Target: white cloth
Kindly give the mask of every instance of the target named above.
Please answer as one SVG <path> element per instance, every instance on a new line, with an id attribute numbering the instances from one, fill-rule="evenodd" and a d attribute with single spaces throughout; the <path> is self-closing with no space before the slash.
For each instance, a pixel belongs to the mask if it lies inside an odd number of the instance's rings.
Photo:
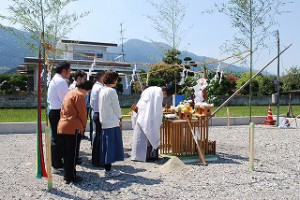
<path id="1" fill-rule="evenodd" d="M 147 150 L 148 140 L 146 136 L 143 132 L 143 131 L 139 125 L 140 124 L 136 124 L 135 129 L 134 127 L 133 141 L 134 141 L 132 145 L 131 160 L 138 161 L 146 162 L 146 154 Z"/>
<path id="2" fill-rule="evenodd" d="M 104 86 L 105 85 L 97 81 L 93 86 L 92 91 L 91 89 L 90 100 L 90 105 L 93 110 L 93 112 L 99 112 L 99 92 Z"/>
<path id="3" fill-rule="evenodd" d="M 64 98 L 68 91 L 68 86 L 67 82 L 61 75 L 56 73 L 51 80 L 49 85 L 48 92 L 47 96 L 48 96 L 47 100 L 50 109 L 61 109 L 62 103 Z"/>
<path id="4" fill-rule="evenodd" d="M 120 122 L 121 117 L 122 119 L 121 109 L 119 103 L 118 96 L 115 89 L 105 86 L 100 89 L 99 96 L 99 100 L 98 104 L 99 110 L 99 119 L 103 129 L 111 128 L 119 126 Z"/>
<path id="5" fill-rule="evenodd" d="M 138 109 L 138 113 L 137 115 L 132 117 L 133 123 L 134 124 L 139 125 L 139 126 L 151 144 L 154 149 L 158 149 L 160 142 L 160 128 L 162 121 L 163 112 L 162 105 L 163 99 L 163 95 L 162 91 L 160 87 L 152 86 L 143 91 L 143 92 L 139 101 L 137 104 Z M 136 131 L 135 130 L 134 134 L 141 134 Z M 133 127 L 136 128 L 137 126 Z"/>
<path id="6" fill-rule="evenodd" d="M 75 79 L 72 84 L 71 83 L 68 89 L 70 90 L 76 88 L 77 81 L 76 83 Z"/>

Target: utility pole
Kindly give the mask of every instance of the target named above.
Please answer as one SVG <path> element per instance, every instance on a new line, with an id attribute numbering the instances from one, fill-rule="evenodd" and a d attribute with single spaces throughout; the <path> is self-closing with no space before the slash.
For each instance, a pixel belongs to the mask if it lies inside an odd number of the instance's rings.
<path id="1" fill-rule="evenodd" d="M 277 120 L 276 125 L 279 126 L 279 115 L 280 113 L 279 109 L 280 101 L 280 86 L 279 82 L 280 76 L 280 54 L 279 56 L 280 50 L 280 43 L 279 30 L 277 30 L 277 45 L 278 49 L 277 68 L 277 85 L 276 83 L 277 87 Z"/>
<path id="2" fill-rule="evenodd" d="M 122 57 L 123 61 L 125 61 L 124 46 L 124 40 L 125 38 L 123 36 L 124 30 L 123 29 L 123 25 L 122 27 L 123 23 L 120 23 L 120 28 L 121 28 L 120 32 L 121 38 L 120 37 L 121 41 L 122 53 Z"/>

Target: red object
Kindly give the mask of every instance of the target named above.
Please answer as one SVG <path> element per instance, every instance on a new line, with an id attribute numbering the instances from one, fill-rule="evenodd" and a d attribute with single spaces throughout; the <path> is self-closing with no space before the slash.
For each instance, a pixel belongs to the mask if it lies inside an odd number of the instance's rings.
<path id="1" fill-rule="evenodd" d="M 263 123 L 266 125 L 275 125 L 276 120 L 273 120 L 272 109 L 270 105 L 269 106 L 268 111 L 268 115 L 266 121 Z"/>

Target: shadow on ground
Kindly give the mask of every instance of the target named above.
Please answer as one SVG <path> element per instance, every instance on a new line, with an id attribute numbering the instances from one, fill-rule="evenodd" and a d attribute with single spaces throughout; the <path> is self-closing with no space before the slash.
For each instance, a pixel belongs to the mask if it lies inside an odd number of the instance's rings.
<path id="1" fill-rule="evenodd" d="M 105 177 L 104 176 L 103 169 L 100 173 L 78 171 L 78 175 L 82 177 L 88 177 L 89 181 L 84 181 L 81 183 L 76 184 L 76 188 L 77 186 L 83 190 L 90 191 L 116 191 L 129 187 L 133 184 L 146 185 L 151 185 L 160 184 L 161 180 L 160 179 L 156 179 L 146 178 L 142 176 L 138 175 L 135 173 L 147 171 L 145 170 L 147 169 L 139 168 L 135 168 L 129 165 L 115 165 L 114 168 L 123 172 L 121 176 L 109 178 Z"/>

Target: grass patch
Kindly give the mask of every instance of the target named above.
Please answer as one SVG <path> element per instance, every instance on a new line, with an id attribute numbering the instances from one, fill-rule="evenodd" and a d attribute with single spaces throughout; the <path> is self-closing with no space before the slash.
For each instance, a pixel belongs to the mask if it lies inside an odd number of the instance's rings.
<path id="1" fill-rule="evenodd" d="M 37 109 L 0 109 L 0 123 L 3 122 L 33 122 L 37 121 Z M 122 108 L 122 115 L 128 115 L 131 111 L 132 110 L 128 107 L 129 108 Z M 43 109 L 42 112 L 42 120 L 45 121 L 46 117 L 45 109 Z M 124 117 L 125 121 L 127 119 L 130 119 L 130 117 Z"/>
<path id="2" fill-rule="evenodd" d="M 229 110 L 230 117 L 249 116 L 249 106 L 228 106 Z M 268 112 L 268 106 L 252 106 L 251 108 L 252 112 L 252 116 L 267 116 Z M 227 107 L 223 107 L 215 116 L 216 117 L 226 117 Z M 280 106 L 279 111 L 280 109 L 280 115 L 286 115 L 286 114 L 288 110 L 288 105 L 282 105 L 284 106 Z M 300 115 L 300 109 L 299 105 L 294 105 L 292 106 L 293 112 L 293 114 L 297 116 L 299 113 Z M 272 106 L 272 113 L 273 115 L 277 115 L 277 108 L 276 106 Z M 215 107 L 214 106 L 213 111 L 217 109 L 217 107 Z"/>
<path id="3" fill-rule="evenodd" d="M 0 109 L 0 122 L 35 122 L 37 119 L 37 109 Z M 228 106 L 230 115 L 231 117 L 248 116 L 249 116 L 249 107 L 247 106 Z M 252 106 L 252 116 L 267 116 L 268 108 L 268 106 Z M 226 117 L 226 113 L 227 107 L 223 107 L 215 116 L 216 117 Z M 300 108 L 297 104 L 292 106 L 293 112 L 293 114 L 296 115 L 300 114 Z M 280 106 L 280 113 L 281 115 L 285 115 L 288 110 L 288 106 Z M 122 114 L 125 115 L 129 115 L 131 111 L 132 110 L 128 107 L 124 108 L 122 108 Z M 273 115 L 277 115 L 277 111 L 276 106 L 272 106 Z M 43 108 L 42 115 L 42 120 L 45 121 L 45 111 Z M 125 120 L 131 118 L 129 117 L 124 117 Z M 213 111 L 218 108 L 214 107 Z"/>

